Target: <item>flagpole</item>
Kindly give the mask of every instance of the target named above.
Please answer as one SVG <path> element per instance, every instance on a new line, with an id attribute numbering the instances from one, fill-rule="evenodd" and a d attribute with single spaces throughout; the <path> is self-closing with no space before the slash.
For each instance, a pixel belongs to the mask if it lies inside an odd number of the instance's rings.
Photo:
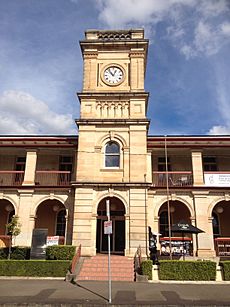
<path id="1" fill-rule="evenodd" d="M 172 260 L 172 250 L 171 233 L 171 221 L 170 210 L 169 193 L 169 183 L 168 166 L 168 162 L 167 145 L 167 137 L 165 134 L 165 162 L 166 180 L 166 184 L 167 202 L 167 206 L 168 220 L 169 238 L 169 242 L 170 256 L 170 260 Z"/>

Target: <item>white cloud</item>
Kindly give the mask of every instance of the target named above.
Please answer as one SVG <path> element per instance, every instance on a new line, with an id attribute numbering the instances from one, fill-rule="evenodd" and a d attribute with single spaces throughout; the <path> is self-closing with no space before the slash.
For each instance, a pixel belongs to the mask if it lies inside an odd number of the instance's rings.
<path id="1" fill-rule="evenodd" d="M 201 55 L 209 56 L 216 53 L 226 44 L 230 42 L 230 25 L 227 19 L 230 12 L 229 4 L 228 0 L 167 0 L 163 1 L 155 0 L 98 0 L 99 15 L 99 19 L 111 28 L 138 27 L 144 27 L 148 29 L 148 33 L 155 33 L 156 25 L 160 22 L 165 21 L 168 25 L 165 38 L 171 41 L 187 59 Z M 220 23 L 220 15 L 222 19 Z"/>
<path id="2" fill-rule="evenodd" d="M 225 12 L 228 6 L 228 0 L 213 0 L 209 1 L 203 0 L 204 1 L 200 1 L 199 5 L 197 7 L 198 11 L 200 11 L 204 16 L 209 17 L 213 16 L 217 16 Z"/>
<path id="3" fill-rule="evenodd" d="M 181 5 L 192 5 L 198 0 L 167 0 L 163 1 L 155 0 L 117 0 L 97 0 L 98 6 L 100 11 L 99 18 L 104 22 L 111 28 L 124 27 L 125 25 L 134 24 L 134 23 L 145 26 L 150 23 L 155 24 L 160 21 L 169 14 L 171 9 L 176 6 Z"/>
<path id="4" fill-rule="evenodd" d="M 230 135 L 230 126 L 215 126 L 211 128 L 208 133 L 210 135 Z"/>
<path id="5" fill-rule="evenodd" d="M 224 23 L 221 25 L 221 30 L 224 35 L 229 36 L 230 36 L 230 23 L 228 22 Z"/>
<path id="6" fill-rule="evenodd" d="M 44 102 L 39 100 L 27 93 L 20 91 L 5 91 L 0 97 L 0 107 L 1 111 L 0 116 L 0 133 L 3 134 L 71 134 L 75 134 L 76 132 L 73 127 L 73 122 L 72 118 L 70 114 L 61 115 L 56 113 L 49 109 L 48 105 Z"/>
<path id="7" fill-rule="evenodd" d="M 229 72 L 224 69 L 223 64 L 221 66 L 220 62 L 216 68 L 215 74 L 216 78 L 216 85 L 215 83 L 216 91 L 216 104 L 219 114 L 217 114 L 217 118 L 220 118 L 219 122 L 222 122 L 220 123 L 222 124 L 213 126 L 209 131 L 208 134 L 230 134 L 230 113 L 229 92 L 229 78 L 228 73 Z M 227 61 L 226 64 L 228 64 Z"/>

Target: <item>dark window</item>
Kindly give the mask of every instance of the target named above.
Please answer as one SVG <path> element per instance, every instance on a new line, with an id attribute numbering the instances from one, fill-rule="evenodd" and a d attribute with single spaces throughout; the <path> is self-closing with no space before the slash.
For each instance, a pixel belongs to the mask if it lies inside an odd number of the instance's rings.
<path id="1" fill-rule="evenodd" d="M 120 165 L 120 146 L 115 142 L 110 142 L 106 144 L 105 151 L 105 167 L 119 167 Z"/>
<path id="2" fill-rule="evenodd" d="M 216 157 L 203 157 L 203 165 L 204 171 L 216 171 L 218 170 L 217 167 Z"/>
<path id="3" fill-rule="evenodd" d="M 57 236 L 65 236 L 66 220 L 66 210 L 64 209 L 60 211 L 59 211 L 57 216 L 56 233 Z"/>
<path id="4" fill-rule="evenodd" d="M 69 184 L 71 180 L 71 176 L 73 165 L 73 161 L 72 156 L 60 156 L 59 165 L 59 171 L 66 172 L 70 172 L 68 173 L 60 173 L 59 176 L 59 184 L 62 185 L 67 185 Z"/>
<path id="5" fill-rule="evenodd" d="M 168 225 L 168 212 L 166 211 L 164 211 L 160 213 L 160 217 L 159 221 L 160 225 L 160 232 L 162 236 L 163 237 L 167 237 L 169 236 Z"/>
<path id="6" fill-rule="evenodd" d="M 214 238 L 217 237 L 221 236 L 220 235 L 219 219 L 217 214 L 214 212 L 213 211 L 212 216 L 213 220 L 212 218 L 213 232 Z"/>
<path id="7" fill-rule="evenodd" d="M 25 171 L 26 157 L 17 157 L 16 160 L 15 170 L 18 171 Z"/>
<path id="8" fill-rule="evenodd" d="M 166 158 L 164 157 L 158 157 L 158 171 L 161 172 L 165 172 L 166 170 Z M 172 171 L 171 170 L 170 158 L 168 156 L 167 161 L 167 163 L 168 171 Z"/>
<path id="9" fill-rule="evenodd" d="M 24 172 L 25 170 L 26 161 L 26 157 L 17 157 L 16 160 L 15 166 L 15 170 L 19 172 Z M 14 184 L 18 185 L 22 184 L 24 176 L 24 174 L 22 173 L 15 173 L 14 178 Z"/>
<path id="10" fill-rule="evenodd" d="M 62 171 L 68 171 L 72 172 L 72 168 L 73 162 L 72 156 L 60 156 L 59 166 L 59 170 Z"/>

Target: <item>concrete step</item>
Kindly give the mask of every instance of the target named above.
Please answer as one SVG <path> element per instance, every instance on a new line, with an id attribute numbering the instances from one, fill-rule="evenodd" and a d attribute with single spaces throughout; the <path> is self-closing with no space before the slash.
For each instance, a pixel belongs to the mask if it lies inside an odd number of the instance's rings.
<path id="1" fill-rule="evenodd" d="M 79 280 L 108 280 L 108 256 L 104 255 L 98 255 L 84 260 L 81 270 L 76 279 Z M 114 281 L 134 281 L 134 272 L 133 259 L 123 256 L 119 256 L 111 255 L 111 279 Z"/>

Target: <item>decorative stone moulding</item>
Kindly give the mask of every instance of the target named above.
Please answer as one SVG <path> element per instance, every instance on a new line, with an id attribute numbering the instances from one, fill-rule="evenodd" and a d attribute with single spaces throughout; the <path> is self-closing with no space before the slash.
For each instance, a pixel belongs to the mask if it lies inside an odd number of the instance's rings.
<path id="1" fill-rule="evenodd" d="M 117 101 L 119 102 L 113 101 L 99 101 L 96 106 L 97 112 L 97 117 L 112 118 L 129 118 L 130 112 L 130 105 L 128 101 Z"/>
<path id="2" fill-rule="evenodd" d="M 112 32 L 108 31 L 108 32 L 99 33 L 98 35 L 98 39 L 101 40 L 125 40 L 133 38 L 131 36 L 131 32 L 127 31 L 129 32 L 118 32 L 120 31 L 116 32 L 117 31 Z"/>

